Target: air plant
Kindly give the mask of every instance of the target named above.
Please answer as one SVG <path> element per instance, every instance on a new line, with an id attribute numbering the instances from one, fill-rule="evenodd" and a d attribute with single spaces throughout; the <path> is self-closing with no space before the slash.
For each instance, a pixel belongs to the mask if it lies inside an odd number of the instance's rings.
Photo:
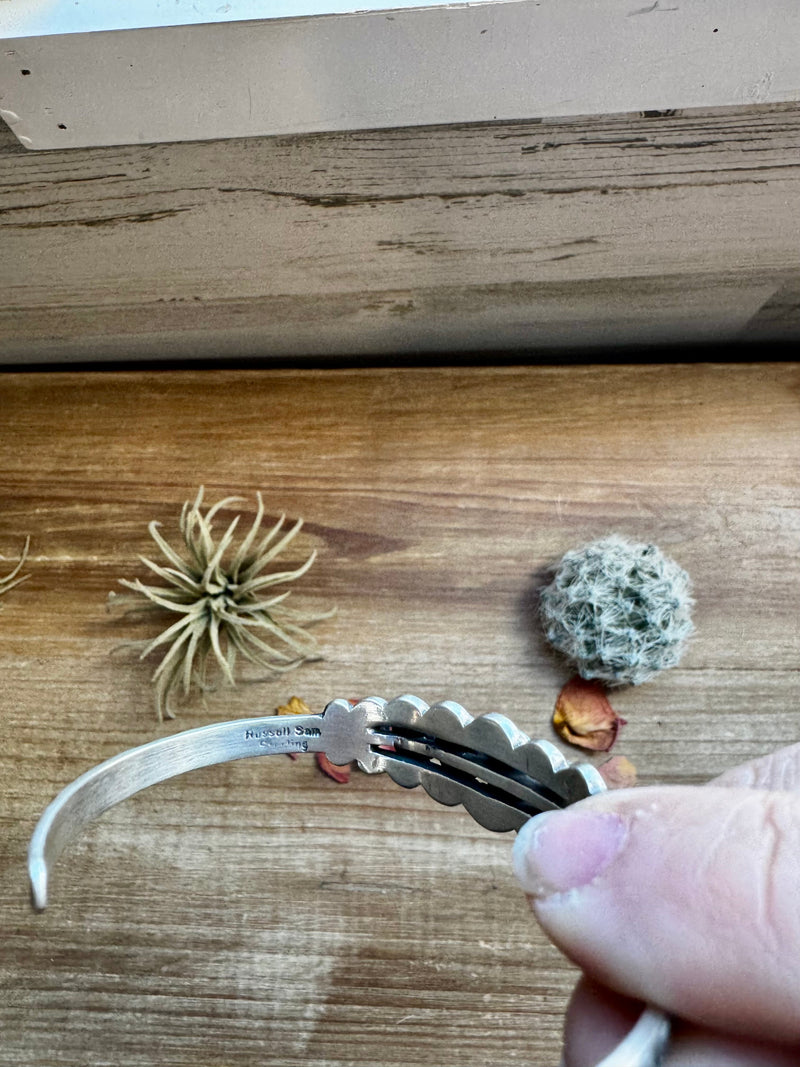
<path id="1" fill-rule="evenodd" d="M 29 578 L 29 574 L 21 575 L 20 572 L 27 559 L 30 543 L 30 537 L 27 537 L 24 544 L 20 558 L 16 566 L 6 575 L 0 578 L 0 597 L 13 588 Z"/>
<path id="2" fill-rule="evenodd" d="M 335 609 L 311 617 L 284 605 L 290 591 L 269 595 L 272 588 L 298 579 L 310 569 L 316 557 L 316 550 L 297 568 L 266 570 L 302 529 L 302 518 L 285 530 L 285 514 L 265 533 L 261 530 L 265 512 L 262 496 L 257 492 L 257 511 L 249 531 L 235 548 L 234 537 L 241 515 L 237 515 L 219 537 L 212 526 L 218 513 L 243 498 L 227 497 L 204 511 L 202 486 L 194 501 L 184 503 L 180 518 L 181 551 L 176 551 L 159 532 L 159 522 L 151 522 L 147 529 L 168 563 L 164 566 L 141 555 L 142 562 L 167 585 L 147 585 L 138 579 L 119 581 L 136 595 L 111 596 L 128 607 L 163 610 L 180 617 L 144 646 L 140 659 L 159 648 L 166 650 L 152 677 L 158 718 L 174 718 L 171 699 L 177 690 L 186 698 L 193 685 L 209 691 L 209 667 L 218 669 L 225 681 L 235 686 L 237 664 L 241 659 L 273 673 L 284 673 L 311 659 L 320 658 L 316 639 L 304 627 L 331 616 Z"/>

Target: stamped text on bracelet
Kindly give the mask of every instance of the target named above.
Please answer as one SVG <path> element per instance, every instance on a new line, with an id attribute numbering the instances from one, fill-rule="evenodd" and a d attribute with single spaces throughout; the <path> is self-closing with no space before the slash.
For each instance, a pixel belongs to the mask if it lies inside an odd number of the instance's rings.
<path id="1" fill-rule="evenodd" d="M 288 747 L 302 751 L 308 751 L 308 739 L 312 737 L 321 737 L 321 732 L 320 728 L 303 726 L 299 724 L 293 727 L 289 725 L 268 729 L 245 729 L 243 739 L 257 741 L 260 747 L 267 749 L 280 745 L 283 749 Z"/>

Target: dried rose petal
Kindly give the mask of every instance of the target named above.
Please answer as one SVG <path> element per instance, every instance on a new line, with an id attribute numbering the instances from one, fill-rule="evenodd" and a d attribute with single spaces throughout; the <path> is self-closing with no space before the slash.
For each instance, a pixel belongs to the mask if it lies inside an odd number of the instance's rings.
<path id="1" fill-rule="evenodd" d="M 311 708 L 300 698 L 293 695 L 285 705 L 281 705 L 276 708 L 277 715 L 300 715 L 311 714 Z"/>
<path id="2" fill-rule="evenodd" d="M 609 789 L 628 788 L 637 785 L 637 772 L 635 766 L 626 756 L 614 756 L 598 767 L 600 773 Z"/>
<path id="3" fill-rule="evenodd" d="M 333 780 L 341 784 L 346 784 L 350 780 L 351 764 L 341 765 L 333 764 L 324 753 L 316 753 L 316 759 L 318 766 L 323 773 Z"/>
<path id="4" fill-rule="evenodd" d="M 573 745 L 596 751 L 609 751 L 614 743 L 620 728 L 626 721 L 618 716 L 608 701 L 603 686 L 597 682 L 575 677 L 564 686 L 557 699 L 553 719 L 553 726 L 561 738 Z"/>

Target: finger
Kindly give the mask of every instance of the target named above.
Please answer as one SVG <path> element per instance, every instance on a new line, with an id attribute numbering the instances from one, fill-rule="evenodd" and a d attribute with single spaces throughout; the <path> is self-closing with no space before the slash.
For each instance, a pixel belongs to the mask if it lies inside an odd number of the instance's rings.
<path id="1" fill-rule="evenodd" d="M 649 788 L 602 794 L 564 810 L 540 815 L 521 830 L 514 848 L 515 869 L 524 889 L 531 895 L 538 919 L 553 941 L 590 976 L 624 994 L 641 998 L 669 1012 L 715 1030 L 747 1034 L 764 1041 L 800 1044 L 800 818 L 800 794 L 709 786 Z"/>
<path id="2" fill-rule="evenodd" d="M 745 1038 L 733 1038 L 687 1028 L 676 1035 L 662 1067 L 797 1067 L 800 1048 L 790 1049 Z"/>
<path id="3" fill-rule="evenodd" d="M 634 1025 L 643 1008 L 641 1004 L 613 993 L 608 989 L 583 977 L 576 986 L 567 1011 L 563 1060 L 564 1067 L 594 1067 L 619 1044 Z M 664 1067 L 796 1067 L 800 1059 L 800 1049 L 789 1049 L 744 1038 L 732 1038 L 687 1025 L 675 1028 Z"/>
<path id="4" fill-rule="evenodd" d="M 716 785 L 762 789 L 800 791 L 800 743 L 777 750 L 765 756 L 732 768 L 713 780 L 711 784 Z"/>
<path id="5" fill-rule="evenodd" d="M 565 1025 L 564 1061 L 567 1067 L 592 1067 L 615 1048 L 633 1026 L 643 1007 L 640 1003 L 624 997 L 584 977 L 578 984 L 569 1005 Z M 800 1060 L 798 1052 L 739 1039 L 728 1039 L 691 1027 L 674 1036 L 669 1067 L 767 1067 L 795 1067 Z M 713 780 L 714 785 L 761 789 L 800 790 L 800 744 L 795 744 L 733 768 Z"/>

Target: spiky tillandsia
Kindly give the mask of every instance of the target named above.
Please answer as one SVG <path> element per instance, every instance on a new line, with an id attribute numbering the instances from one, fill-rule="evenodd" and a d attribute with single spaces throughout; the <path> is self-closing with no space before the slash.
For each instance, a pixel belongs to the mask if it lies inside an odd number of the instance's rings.
<path id="1" fill-rule="evenodd" d="M 203 487 L 194 500 L 184 503 L 179 524 L 185 556 L 174 549 L 159 532 L 159 522 L 150 522 L 149 532 L 170 565 L 166 567 L 141 556 L 141 561 L 167 585 L 150 586 L 137 579 L 119 581 L 137 596 L 117 596 L 114 600 L 127 606 L 163 609 L 181 616 L 141 650 L 141 658 L 166 645 L 166 651 L 153 676 L 158 718 L 174 718 L 170 700 L 177 689 L 186 697 L 193 683 L 207 691 L 209 663 L 218 667 L 227 683 L 235 684 L 238 657 L 270 672 L 283 673 L 319 656 L 317 641 L 304 627 L 331 616 L 335 609 L 311 617 L 284 605 L 290 591 L 265 596 L 269 588 L 296 580 L 307 572 L 316 558 L 315 549 L 299 568 L 264 571 L 292 541 L 303 525 L 302 518 L 285 530 L 285 514 L 262 536 L 265 509 L 261 493 L 257 494 L 257 512 L 249 530 L 235 549 L 234 537 L 241 515 L 236 515 L 220 538 L 214 538 L 213 521 L 219 512 L 244 498 L 226 497 L 203 512 Z"/>
<path id="2" fill-rule="evenodd" d="M 27 537 L 19 560 L 15 567 L 6 575 L 0 578 L 0 596 L 6 593 L 29 578 L 29 574 L 21 575 L 20 572 L 27 559 L 30 543 L 30 537 Z"/>

